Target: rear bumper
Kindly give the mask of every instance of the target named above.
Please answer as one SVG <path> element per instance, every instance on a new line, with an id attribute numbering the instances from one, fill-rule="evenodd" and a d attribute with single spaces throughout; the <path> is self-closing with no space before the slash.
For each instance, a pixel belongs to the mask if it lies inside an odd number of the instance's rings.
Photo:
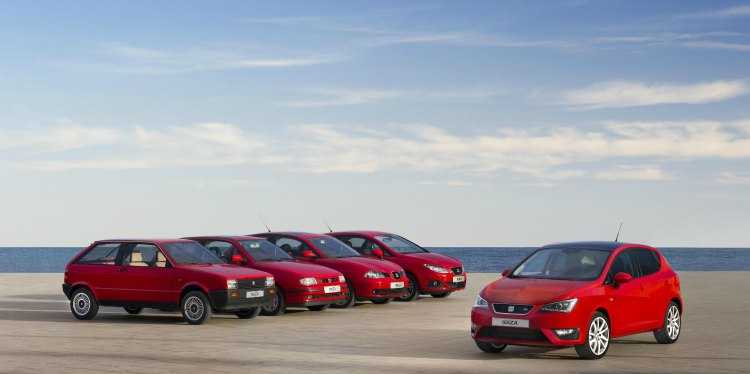
<path id="1" fill-rule="evenodd" d="M 276 291 L 276 289 L 272 287 L 268 288 L 248 289 L 226 290 L 222 290 L 210 292 L 209 296 L 213 309 L 220 312 L 229 312 L 250 309 L 270 303 L 271 300 Z M 260 297 L 247 298 L 245 294 L 249 291 L 259 291 L 264 290 L 264 295 Z"/>
<path id="2" fill-rule="evenodd" d="M 346 283 L 337 283 L 335 284 L 328 284 L 312 287 L 305 287 L 288 290 L 284 290 L 284 295 L 288 306 L 314 306 L 331 304 L 345 299 L 348 289 Z M 324 286 L 340 286 L 340 292 L 328 293 L 325 292 Z"/>

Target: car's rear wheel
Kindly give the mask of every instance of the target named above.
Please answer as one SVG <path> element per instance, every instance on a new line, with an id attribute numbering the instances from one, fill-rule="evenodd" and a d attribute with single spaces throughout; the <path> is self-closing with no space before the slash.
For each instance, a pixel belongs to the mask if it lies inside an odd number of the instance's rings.
<path id="1" fill-rule="evenodd" d="M 324 305 L 308 306 L 307 309 L 311 311 L 322 311 L 328 309 L 328 308 L 330 305 L 331 304 L 326 304 Z"/>
<path id="2" fill-rule="evenodd" d="M 347 282 L 347 291 L 345 299 L 332 304 L 331 305 L 332 308 L 340 308 L 338 309 L 348 308 L 354 305 L 356 301 L 356 297 L 354 288 L 351 283 Z"/>
<path id="3" fill-rule="evenodd" d="M 374 298 L 376 299 L 371 299 L 371 302 L 375 304 L 386 304 L 390 302 L 392 300 L 388 298 Z"/>
<path id="4" fill-rule="evenodd" d="M 89 289 L 83 287 L 75 290 L 71 296 L 70 303 L 70 309 L 75 318 L 82 320 L 91 320 L 97 315 L 99 306 L 98 302 Z"/>
<path id="5" fill-rule="evenodd" d="M 419 288 L 417 280 L 411 273 L 406 273 L 409 280 L 409 286 L 407 289 L 407 293 L 403 296 L 394 300 L 406 302 L 415 300 L 419 294 Z"/>
<path id="6" fill-rule="evenodd" d="M 503 351 L 507 346 L 506 344 L 497 344 L 478 341 L 475 340 L 475 343 L 479 349 L 487 353 L 499 353 Z"/>
<path id="7" fill-rule="evenodd" d="M 142 307 L 129 306 L 127 306 L 123 308 L 128 314 L 133 315 L 137 315 L 141 313 L 143 309 Z"/>
<path id="8" fill-rule="evenodd" d="M 284 296 L 282 289 L 277 287 L 274 296 L 269 303 L 262 305 L 260 313 L 267 316 L 276 316 L 284 314 L 286 310 L 286 304 Z"/>
<path id="9" fill-rule="evenodd" d="M 575 347 L 577 354 L 584 359 L 599 359 L 603 357 L 608 350 L 610 341 L 610 331 L 609 322 L 604 314 L 600 312 L 596 312 L 590 321 L 586 335 L 586 339 L 584 343 Z"/>
<path id="10" fill-rule="evenodd" d="M 188 324 L 196 325 L 200 325 L 210 318 L 211 314 L 211 305 L 208 299 L 204 293 L 199 291 L 191 291 L 184 295 L 181 301 L 181 309 L 183 317 Z"/>
<path id="11" fill-rule="evenodd" d="M 663 344 L 671 344 L 677 341 L 679 337 L 681 329 L 681 312 L 678 304 L 672 301 L 665 312 L 663 328 L 654 332 L 654 336 L 658 343 Z"/>
<path id="12" fill-rule="evenodd" d="M 261 312 L 261 307 L 257 307 L 246 310 L 242 310 L 234 313 L 236 316 L 241 319 L 251 319 L 257 317 Z"/>
<path id="13" fill-rule="evenodd" d="M 451 294 L 449 293 L 451 292 L 446 292 L 442 293 L 432 293 L 431 296 L 435 298 L 444 298 Z"/>

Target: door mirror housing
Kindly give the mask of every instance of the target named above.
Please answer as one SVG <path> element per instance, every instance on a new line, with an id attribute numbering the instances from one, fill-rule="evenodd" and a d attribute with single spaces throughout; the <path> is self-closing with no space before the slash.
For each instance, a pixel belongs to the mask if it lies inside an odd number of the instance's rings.
<path id="1" fill-rule="evenodd" d="M 312 250 L 308 249 L 307 249 L 303 251 L 302 252 L 302 257 L 308 259 L 312 259 L 317 258 L 317 256 Z"/>
<path id="2" fill-rule="evenodd" d="M 245 260 L 240 254 L 235 254 L 231 256 L 231 261 L 230 259 L 231 264 L 237 265 L 241 265 L 245 264 L 246 261 Z"/>
<path id="3" fill-rule="evenodd" d="M 506 269 L 502 271 L 501 276 L 503 277 L 507 277 L 511 274 L 512 270 L 510 269 Z"/>
<path id="4" fill-rule="evenodd" d="M 383 250 L 377 247 L 373 249 L 372 248 L 371 254 L 372 252 L 372 255 L 380 259 L 382 259 L 384 258 L 384 254 Z"/>
<path id="5" fill-rule="evenodd" d="M 618 285 L 626 283 L 632 280 L 633 279 L 631 275 L 627 273 L 623 272 L 619 272 L 617 273 L 616 273 L 613 279 L 615 284 Z"/>

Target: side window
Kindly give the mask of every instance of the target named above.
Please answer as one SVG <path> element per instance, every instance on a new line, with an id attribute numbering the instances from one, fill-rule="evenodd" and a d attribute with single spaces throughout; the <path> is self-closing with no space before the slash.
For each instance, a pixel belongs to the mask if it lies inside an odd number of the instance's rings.
<path id="1" fill-rule="evenodd" d="M 275 244 L 278 246 L 291 256 L 294 257 L 302 257 L 302 252 L 308 248 L 304 243 L 298 240 L 290 238 L 284 237 L 276 239 Z"/>
<path id="2" fill-rule="evenodd" d="M 77 262 L 79 264 L 91 264 L 110 265 L 114 265 L 119 251 L 120 245 L 119 243 L 108 243 L 97 245 L 80 258 Z"/>
<path id="3" fill-rule="evenodd" d="M 614 275 L 620 272 L 627 273 L 634 277 L 637 277 L 637 273 L 634 271 L 632 257 L 632 250 L 627 250 L 620 253 L 615 259 L 612 265 L 608 274 L 611 279 Z"/>
<path id="4" fill-rule="evenodd" d="M 349 237 L 347 238 L 340 238 L 343 242 L 354 249 L 361 254 L 365 254 L 364 249 L 365 239 L 358 237 Z"/>
<path id="5" fill-rule="evenodd" d="M 660 269 L 661 265 L 658 256 L 654 251 L 646 249 L 633 249 L 634 258 L 636 263 L 640 269 L 641 276 L 649 275 L 655 273 Z"/>
<path id="6" fill-rule="evenodd" d="M 149 244 L 137 244 L 131 248 L 130 253 L 123 258 L 123 266 L 140 267 L 166 267 L 166 260 L 155 245 Z"/>
<path id="7" fill-rule="evenodd" d="M 205 244 L 209 251 L 213 253 L 223 261 L 230 264 L 232 255 L 234 255 L 235 251 L 232 244 L 228 242 L 222 241 L 212 241 Z"/>

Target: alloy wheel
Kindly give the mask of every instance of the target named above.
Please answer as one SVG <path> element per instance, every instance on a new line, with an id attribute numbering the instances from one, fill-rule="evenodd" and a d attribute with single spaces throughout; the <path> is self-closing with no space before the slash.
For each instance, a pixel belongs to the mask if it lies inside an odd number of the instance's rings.
<path id="1" fill-rule="evenodd" d="M 610 332 L 607 320 L 601 316 L 597 316 L 592 321 L 588 333 L 588 343 L 592 353 L 596 356 L 600 356 L 604 354 L 608 347 L 610 336 Z"/>
<path id="2" fill-rule="evenodd" d="M 680 312 L 677 306 L 673 304 L 670 307 L 667 314 L 667 322 L 666 331 L 669 338 L 675 341 L 679 335 L 680 331 L 680 327 L 681 321 L 680 316 Z"/>
<path id="3" fill-rule="evenodd" d="M 199 297 L 195 296 L 190 296 L 185 302 L 184 307 L 185 315 L 190 319 L 194 321 L 200 320 L 203 316 L 205 308 L 203 301 Z"/>

